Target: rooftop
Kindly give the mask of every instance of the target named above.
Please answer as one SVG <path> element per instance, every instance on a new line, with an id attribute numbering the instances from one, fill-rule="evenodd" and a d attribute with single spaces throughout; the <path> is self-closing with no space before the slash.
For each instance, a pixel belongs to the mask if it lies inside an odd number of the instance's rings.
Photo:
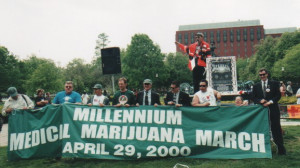
<path id="1" fill-rule="evenodd" d="M 287 27 L 285 28 L 280 28 L 266 29 L 264 30 L 265 34 L 281 34 L 287 32 L 293 32 L 297 31 L 297 28 L 295 27 Z"/>
<path id="2" fill-rule="evenodd" d="M 228 22 L 208 23 L 202 24 L 184 25 L 179 25 L 179 31 L 195 30 L 204 29 L 210 29 L 223 28 L 234 27 L 238 27 L 255 26 L 260 25 L 260 20 L 240 20 L 236 21 Z"/>

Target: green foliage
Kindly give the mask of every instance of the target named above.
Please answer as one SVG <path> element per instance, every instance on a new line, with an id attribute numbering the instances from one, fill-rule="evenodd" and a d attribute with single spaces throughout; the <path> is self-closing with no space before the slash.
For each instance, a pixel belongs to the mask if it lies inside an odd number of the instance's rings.
<path id="1" fill-rule="evenodd" d="M 284 58 L 275 63 L 274 68 L 273 66 L 272 71 L 274 78 L 284 80 L 291 80 L 292 78 L 292 81 L 300 81 L 300 72 L 299 74 L 300 68 L 300 46 L 300 42 L 299 44 L 291 48 L 290 50 L 286 51 Z M 282 71 L 282 67 L 284 67 L 284 71 Z"/>
<path id="2" fill-rule="evenodd" d="M 85 64 L 83 59 L 73 59 L 67 66 L 67 67 L 64 72 L 66 82 L 67 81 L 72 81 L 74 89 L 73 90 L 78 92 L 81 93 L 84 91 L 88 91 L 91 90 L 93 84 L 94 84 L 92 80 L 92 76 L 90 75 L 91 71 L 91 65 L 89 64 Z"/>
<path id="3" fill-rule="evenodd" d="M 247 66 L 248 62 L 249 59 L 237 59 L 236 63 L 237 77 L 238 79 L 243 80 L 248 80 L 243 78 L 243 77 L 247 76 L 246 73 L 245 67 Z"/>
<path id="4" fill-rule="evenodd" d="M 22 90 L 21 85 L 22 82 L 20 80 L 21 74 L 22 76 L 20 69 L 20 64 L 16 57 L 14 55 L 10 54 L 6 47 L 0 46 L 0 94 L 4 92 L 6 93 L 7 88 L 13 86 L 17 88 L 19 89 L 17 90 Z"/>
<path id="5" fill-rule="evenodd" d="M 145 34 L 137 34 L 132 37 L 131 43 L 128 47 L 125 55 L 122 60 L 122 66 L 123 74 L 128 78 L 129 82 L 129 86 L 132 88 L 142 88 L 142 81 L 147 78 L 152 79 L 153 83 L 153 87 L 160 87 L 164 86 L 169 76 L 168 72 L 163 63 L 164 56 L 161 51 L 158 45 L 153 44 L 153 41 Z"/>
<path id="6" fill-rule="evenodd" d="M 95 55 L 97 57 L 101 56 L 101 49 L 106 47 L 110 41 L 108 39 L 109 36 L 107 34 L 103 33 L 102 33 L 98 35 L 98 39 L 96 40 Z"/>
<path id="7" fill-rule="evenodd" d="M 179 52 L 175 54 L 171 53 L 169 53 L 166 58 L 166 62 L 165 63 L 170 75 L 168 81 L 169 84 L 173 81 L 175 80 L 180 82 L 181 83 L 192 83 L 192 72 L 189 70 L 187 66 L 188 62 L 188 57 Z"/>
<path id="8" fill-rule="evenodd" d="M 63 89 L 63 86 L 64 78 L 62 74 L 62 70 L 56 67 L 53 61 L 47 61 L 49 62 L 44 62 L 38 65 L 36 69 L 30 74 L 28 80 L 25 81 L 25 86 L 26 92 L 29 96 L 30 95 L 36 94 L 36 90 L 39 89 L 43 89 L 47 92 L 54 93 L 61 89 Z"/>
<path id="9" fill-rule="evenodd" d="M 299 78 L 297 74 L 299 65 L 299 47 L 293 47 L 300 43 L 300 32 L 294 32 L 292 33 L 285 33 L 279 38 L 272 38 L 271 36 L 267 36 L 264 40 L 261 40 L 260 44 L 255 47 L 256 52 L 249 60 L 247 64 L 244 69 L 240 68 L 239 67 L 243 67 L 238 65 L 238 73 L 239 80 L 258 80 L 257 72 L 261 68 L 267 68 L 271 73 L 271 77 L 278 80 L 282 80 L 299 81 Z M 282 67 L 284 67 L 284 71 L 282 71 Z"/>
<path id="10" fill-rule="evenodd" d="M 281 104 L 296 104 L 297 100 L 298 99 L 294 96 L 289 96 L 291 97 L 281 97 L 281 98 L 278 103 Z"/>

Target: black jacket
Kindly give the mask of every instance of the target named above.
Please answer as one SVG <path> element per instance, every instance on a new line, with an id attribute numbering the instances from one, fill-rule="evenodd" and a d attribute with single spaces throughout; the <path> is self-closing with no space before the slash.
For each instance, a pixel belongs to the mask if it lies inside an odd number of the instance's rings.
<path id="1" fill-rule="evenodd" d="M 151 90 L 151 105 L 154 105 L 156 103 L 159 105 L 161 105 L 160 101 L 159 94 Z M 144 91 L 142 91 L 138 93 L 137 96 L 136 102 L 140 104 L 138 105 L 143 105 Z"/>

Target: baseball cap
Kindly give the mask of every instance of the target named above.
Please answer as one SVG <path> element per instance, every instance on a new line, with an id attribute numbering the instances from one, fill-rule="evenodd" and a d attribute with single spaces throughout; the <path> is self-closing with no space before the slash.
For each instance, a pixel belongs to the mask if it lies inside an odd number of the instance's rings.
<path id="1" fill-rule="evenodd" d="M 203 33 L 199 32 L 195 35 L 198 36 L 204 37 Z"/>
<path id="2" fill-rule="evenodd" d="M 94 89 L 102 89 L 102 85 L 100 84 L 95 84 L 93 88 Z"/>
<path id="3" fill-rule="evenodd" d="M 16 88 L 15 87 L 12 87 L 8 88 L 7 92 L 11 97 L 15 97 L 18 93 Z"/>
<path id="4" fill-rule="evenodd" d="M 147 83 L 152 84 L 152 80 L 148 79 L 145 79 L 143 83 Z"/>

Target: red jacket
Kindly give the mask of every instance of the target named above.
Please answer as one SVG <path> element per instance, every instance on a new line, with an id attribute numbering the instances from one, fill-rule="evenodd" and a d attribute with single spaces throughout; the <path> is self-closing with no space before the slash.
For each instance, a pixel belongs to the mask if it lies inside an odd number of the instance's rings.
<path id="1" fill-rule="evenodd" d="M 211 57 L 210 51 L 210 46 L 207 42 L 203 41 L 199 44 L 201 45 L 198 45 L 198 42 L 192 44 L 188 46 L 186 46 L 182 44 L 179 43 L 178 45 L 181 50 L 186 53 L 190 56 L 195 58 L 197 57 L 199 58 L 197 63 L 198 65 L 199 66 L 206 67 L 206 63 L 205 61 L 206 57 Z M 190 59 L 189 62 L 188 66 L 191 71 L 194 67 L 192 61 L 194 61 L 194 59 Z"/>

